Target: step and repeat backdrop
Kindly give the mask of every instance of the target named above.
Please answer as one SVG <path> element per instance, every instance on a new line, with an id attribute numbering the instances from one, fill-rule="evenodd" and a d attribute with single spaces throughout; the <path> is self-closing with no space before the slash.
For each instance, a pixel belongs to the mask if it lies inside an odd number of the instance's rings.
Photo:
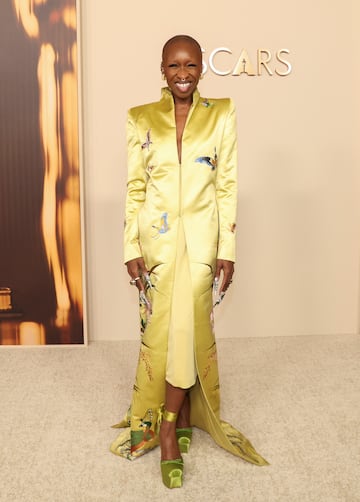
<path id="1" fill-rule="evenodd" d="M 83 317 L 84 303 L 80 185 L 80 164 L 79 160 L 80 142 L 78 84 L 78 8 L 76 0 L 3 0 L 0 6 L 0 70 L 1 74 L 0 91 L 0 345 L 84 344 L 86 337 Z"/>
<path id="2" fill-rule="evenodd" d="M 122 240 L 126 169 L 125 121 L 128 107 L 159 99 L 163 81 L 160 74 L 161 49 L 165 41 L 175 34 L 185 33 L 197 38 L 203 48 L 205 76 L 198 86 L 203 97 L 233 97 L 237 108 L 239 152 L 239 187 L 237 233 L 237 258 L 234 281 L 214 319 L 218 337 L 321 335 L 357 333 L 359 328 L 360 170 L 360 92 L 359 28 L 360 4 L 357 0 L 225 0 L 218 2 L 184 0 L 178 4 L 155 0 L 149 3 L 90 0 L 82 3 L 84 121 L 85 145 L 90 338 L 97 340 L 135 339 L 138 335 L 136 291 L 129 284 L 123 261 Z"/>

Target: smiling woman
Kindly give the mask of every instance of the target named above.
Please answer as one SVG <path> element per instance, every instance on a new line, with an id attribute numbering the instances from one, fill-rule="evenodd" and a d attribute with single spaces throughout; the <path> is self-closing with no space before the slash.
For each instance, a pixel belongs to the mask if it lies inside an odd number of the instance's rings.
<path id="1" fill-rule="evenodd" d="M 186 35 L 178 35 L 167 41 L 163 49 L 161 71 L 169 86 L 163 89 L 161 101 L 136 107 L 129 111 L 127 127 L 128 151 L 128 174 L 125 237 L 125 262 L 131 279 L 130 284 L 136 286 L 139 294 L 142 339 L 132 402 L 126 417 L 118 426 L 127 428 L 111 445 L 112 452 L 133 460 L 160 443 L 161 449 L 161 469 L 163 482 L 168 488 L 181 487 L 184 463 L 181 454 L 188 452 L 192 436 L 192 425 L 208 431 L 220 446 L 254 464 L 263 466 L 267 463 L 240 432 L 219 418 L 219 382 L 215 336 L 213 330 L 213 285 L 220 298 L 214 303 L 219 304 L 232 281 L 235 256 L 235 224 L 237 189 L 236 117 L 232 100 L 201 98 L 197 89 L 202 69 L 202 51 L 197 41 Z"/>
<path id="2" fill-rule="evenodd" d="M 192 95 L 196 88 L 202 72 L 202 53 L 201 48 L 198 44 L 194 43 L 190 37 L 183 36 L 170 39 L 164 46 L 162 58 L 161 71 L 164 76 L 173 95 L 175 103 L 192 104 Z M 174 43 L 177 43 L 177 47 L 174 51 Z"/>

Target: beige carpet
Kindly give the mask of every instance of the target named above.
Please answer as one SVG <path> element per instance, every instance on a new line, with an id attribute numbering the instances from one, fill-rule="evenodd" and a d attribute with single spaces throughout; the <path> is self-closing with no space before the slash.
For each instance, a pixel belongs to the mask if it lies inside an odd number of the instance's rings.
<path id="1" fill-rule="evenodd" d="M 118 420 L 125 410 L 130 399 L 138 347 L 137 342 L 93 343 L 89 347 L 59 348 L 1 348 L 0 353 L 0 425 L 1 443 L 0 500 L 8 502 L 112 502 L 169 501 L 310 502 L 360 501 L 360 336 L 310 336 L 223 340 L 218 341 L 222 391 L 222 417 L 240 428 L 272 465 L 268 467 L 259 467 L 248 464 L 217 447 L 207 434 L 196 430 L 190 453 L 185 458 L 185 480 L 183 488 L 171 491 L 162 486 L 159 471 L 159 448 L 132 463 L 108 453 L 108 446 L 117 432 L 109 427 Z"/>

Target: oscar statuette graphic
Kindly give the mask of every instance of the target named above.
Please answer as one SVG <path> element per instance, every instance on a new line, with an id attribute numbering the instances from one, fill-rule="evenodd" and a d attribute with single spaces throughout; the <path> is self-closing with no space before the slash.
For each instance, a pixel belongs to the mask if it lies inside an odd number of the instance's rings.
<path id="1" fill-rule="evenodd" d="M 2 36 L 7 38 L 9 52 L 17 55 L 12 59 L 4 54 L 1 63 L 7 83 L 0 106 L 10 127 L 1 130 L 0 182 L 0 235 L 3 245 L 0 251 L 0 283 L 7 284 L 1 290 L 0 314 L 6 315 L 6 305 L 9 298 L 8 315 L 12 313 L 11 293 L 22 319 L 11 318 L 12 331 L 0 324 L 0 344 L 61 344 L 84 343 L 81 227 L 78 101 L 77 1 L 73 0 L 10 0 L 10 8 L 2 7 L 1 22 L 7 27 Z"/>

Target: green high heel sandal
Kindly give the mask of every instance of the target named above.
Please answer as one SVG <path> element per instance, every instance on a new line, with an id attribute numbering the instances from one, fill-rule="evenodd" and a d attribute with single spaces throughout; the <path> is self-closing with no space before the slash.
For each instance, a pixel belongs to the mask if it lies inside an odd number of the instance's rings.
<path id="1" fill-rule="evenodd" d="M 180 488 L 182 485 L 183 470 L 184 464 L 182 459 L 178 459 L 174 460 L 165 460 L 161 461 L 161 467 L 162 479 L 165 486 L 169 488 Z"/>
<path id="2" fill-rule="evenodd" d="M 181 453 L 187 453 L 189 452 L 192 436 L 192 428 L 176 428 L 176 435 L 177 437 L 180 450 Z"/>
<path id="3" fill-rule="evenodd" d="M 163 482 L 166 487 L 171 488 L 177 488 L 182 486 L 183 471 L 184 465 L 183 459 L 181 457 L 173 460 L 163 460 L 160 462 L 162 477 Z M 171 422 L 176 422 L 177 418 L 177 413 L 171 412 L 164 410 L 162 419 Z"/>

